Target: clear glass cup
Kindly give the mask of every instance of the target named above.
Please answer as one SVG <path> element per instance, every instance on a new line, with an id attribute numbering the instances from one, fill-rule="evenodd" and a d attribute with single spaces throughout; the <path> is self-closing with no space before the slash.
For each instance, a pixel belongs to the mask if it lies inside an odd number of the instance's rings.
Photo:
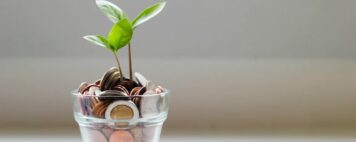
<path id="1" fill-rule="evenodd" d="M 107 96 L 101 97 L 93 95 L 83 95 L 76 90 L 72 92 L 72 94 L 74 107 L 73 107 L 75 119 L 79 125 L 83 142 L 159 142 L 162 126 L 168 115 L 168 100 L 169 94 L 168 90 L 163 90 L 163 92 L 158 94 L 143 95 L 137 96 Z M 126 112 L 128 114 L 132 114 L 133 117 L 116 119 L 115 115 L 111 115 L 116 111 Z M 127 107 L 114 107 L 121 103 L 131 104 L 131 107 L 138 109 L 127 109 Z"/>

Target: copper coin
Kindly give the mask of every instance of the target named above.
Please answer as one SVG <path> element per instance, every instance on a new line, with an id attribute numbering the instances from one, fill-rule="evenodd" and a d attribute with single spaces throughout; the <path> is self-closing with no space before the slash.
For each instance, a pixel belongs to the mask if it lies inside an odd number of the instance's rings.
<path id="1" fill-rule="evenodd" d="M 134 88 L 138 86 L 138 84 L 134 81 L 127 79 L 125 79 L 119 84 L 125 87 L 129 92 Z"/>
<path id="2" fill-rule="evenodd" d="M 142 87 L 139 91 L 137 91 L 135 95 L 142 95 L 147 91 L 146 87 Z"/>
<path id="3" fill-rule="evenodd" d="M 124 92 L 127 94 L 129 94 L 128 90 L 123 86 L 121 85 L 117 85 L 111 89 L 116 90 Z"/>
<path id="4" fill-rule="evenodd" d="M 104 107 L 103 106 L 101 110 L 100 108 L 100 112 L 99 110 L 98 115 L 102 118 L 106 117 L 105 116 L 105 113 L 108 106 L 108 104 L 106 105 Z"/>
<path id="5" fill-rule="evenodd" d="M 101 110 L 99 110 L 101 106 L 102 107 L 104 105 L 103 102 L 98 102 L 100 103 L 95 104 L 93 108 L 93 115 L 96 116 L 100 113 L 97 112 Z"/>
<path id="6" fill-rule="evenodd" d="M 91 84 L 87 86 L 82 90 L 83 91 L 79 93 L 85 94 L 85 92 L 88 91 L 90 91 L 88 90 L 92 87 L 97 87 L 99 86 L 95 84 Z M 87 94 L 85 95 L 94 95 L 92 94 Z"/>
<path id="7" fill-rule="evenodd" d="M 138 106 L 136 107 L 140 108 L 141 100 L 142 96 L 140 95 L 142 95 L 146 92 L 146 88 L 145 87 L 141 87 L 140 90 L 139 88 L 137 92 L 136 90 L 133 96 L 133 102 Z"/>
<path id="8" fill-rule="evenodd" d="M 86 82 L 82 82 L 79 87 L 78 90 L 82 95 L 84 91 L 83 91 L 89 84 Z"/>
<path id="9" fill-rule="evenodd" d="M 134 142 L 134 138 L 130 132 L 122 130 L 118 130 L 120 131 L 115 131 L 110 137 L 109 142 Z"/>
<path id="10" fill-rule="evenodd" d="M 92 108 L 94 106 L 98 103 L 100 102 L 95 98 L 97 97 L 90 97 L 91 103 Z"/>
<path id="11" fill-rule="evenodd" d="M 101 80 L 102 79 L 98 79 L 95 83 L 95 84 L 100 86 Z"/>
<path id="12" fill-rule="evenodd" d="M 156 93 L 159 94 L 163 92 L 164 90 L 161 86 L 157 86 L 157 88 L 155 90 Z"/>
<path id="13" fill-rule="evenodd" d="M 104 102 L 100 102 L 96 104 L 95 105 L 93 108 L 93 115 L 99 118 L 104 118 L 105 114 L 105 110 L 106 110 L 109 104 Z"/>
<path id="14" fill-rule="evenodd" d="M 99 95 L 101 91 L 100 92 L 100 88 L 96 85 L 95 86 L 91 86 L 88 91 L 88 92 L 90 95 L 95 96 Z"/>
<path id="15" fill-rule="evenodd" d="M 133 88 L 129 94 L 129 96 L 134 96 L 136 93 L 137 92 L 140 90 L 142 90 L 140 89 L 144 87 L 136 87 L 134 88 Z"/>

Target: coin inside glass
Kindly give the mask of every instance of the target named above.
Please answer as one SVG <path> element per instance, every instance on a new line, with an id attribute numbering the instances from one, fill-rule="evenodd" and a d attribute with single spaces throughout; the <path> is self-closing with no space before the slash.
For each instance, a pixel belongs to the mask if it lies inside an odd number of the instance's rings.
<path id="1" fill-rule="evenodd" d="M 109 119 L 118 120 L 127 120 L 138 119 L 139 115 L 139 113 L 138 109 L 135 104 L 131 101 L 127 101 L 119 100 L 121 101 L 117 101 L 110 104 L 107 109 L 105 113 L 105 118 Z"/>
<path id="2" fill-rule="evenodd" d="M 137 72 L 135 72 L 135 77 L 138 82 L 141 86 L 146 86 L 148 82 L 148 80 L 141 74 Z"/>
<path id="3" fill-rule="evenodd" d="M 123 105 L 119 105 L 115 107 L 114 107 L 111 112 L 111 118 L 114 119 L 129 119 L 133 118 L 133 111 L 129 106 Z"/>
<path id="4" fill-rule="evenodd" d="M 83 94 L 84 90 L 89 84 L 86 82 L 82 82 L 79 87 L 78 91 L 82 94 Z"/>
<path id="5" fill-rule="evenodd" d="M 130 132 L 121 130 L 119 131 L 115 131 L 111 136 L 109 139 L 109 142 L 134 142 L 134 138 Z"/>
<path id="6" fill-rule="evenodd" d="M 111 75 L 116 72 L 119 72 L 119 69 L 115 67 L 113 67 L 107 71 L 103 76 L 101 80 L 100 87 L 101 90 L 103 91 L 107 89 L 108 88 L 105 88 L 107 84 L 107 82 Z"/>

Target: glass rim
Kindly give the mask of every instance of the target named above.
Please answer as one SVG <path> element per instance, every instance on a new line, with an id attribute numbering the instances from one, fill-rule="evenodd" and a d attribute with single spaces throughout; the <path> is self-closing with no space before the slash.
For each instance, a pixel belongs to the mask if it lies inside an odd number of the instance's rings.
<path id="1" fill-rule="evenodd" d="M 79 91 L 78 89 L 73 89 L 75 90 L 71 91 L 72 96 L 74 96 L 79 97 L 77 96 L 84 97 L 92 97 L 107 98 L 130 98 L 145 97 L 163 96 L 167 96 L 171 93 L 170 92 L 169 90 L 164 88 L 163 91 L 164 92 L 159 93 L 149 94 L 143 95 L 127 96 L 97 96 L 92 94 L 88 95 L 82 95 Z"/>

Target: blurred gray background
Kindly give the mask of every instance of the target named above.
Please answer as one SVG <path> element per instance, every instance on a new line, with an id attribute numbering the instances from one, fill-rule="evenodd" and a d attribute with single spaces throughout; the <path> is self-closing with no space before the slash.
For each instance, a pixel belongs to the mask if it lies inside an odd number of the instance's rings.
<path id="1" fill-rule="evenodd" d="M 356 7 L 356 1 L 352 0 L 193 0 L 169 0 L 166 9 L 157 17 L 141 26 L 134 35 L 133 46 L 134 69 L 172 91 L 169 119 L 166 124 L 167 130 L 184 130 L 188 129 L 207 130 L 274 129 L 356 129 Z M 1 0 L 0 8 L 0 129 L 12 127 L 21 129 L 50 127 L 55 128 L 65 127 L 75 129 L 76 125 L 72 115 L 70 91 L 74 89 L 83 81 L 95 81 L 109 68 L 115 64 L 111 53 L 80 38 L 88 34 L 106 34 L 112 23 L 96 7 L 94 0 L 84 1 L 62 0 L 57 1 L 41 0 L 30 1 L 22 0 Z M 112 0 L 128 13 L 132 19 L 144 8 L 156 2 L 152 0 L 140 1 Z M 120 57 L 127 72 L 127 49 L 120 51 Z"/>

